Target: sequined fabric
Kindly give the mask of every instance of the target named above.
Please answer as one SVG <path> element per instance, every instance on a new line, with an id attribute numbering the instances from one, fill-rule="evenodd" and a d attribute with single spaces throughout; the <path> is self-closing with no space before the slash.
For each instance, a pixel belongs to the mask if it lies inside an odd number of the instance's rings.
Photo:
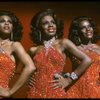
<path id="1" fill-rule="evenodd" d="M 35 76 L 36 82 L 34 86 L 30 88 L 29 92 L 28 93 L 28 98 L 66 98 L 66 95 L 64 91 L 59 88 L 60 89 L 56 89 L 54 90 L 51 86 L 50 88 L 51 84 L 50 81 L 53 80 L 55 72 L 56 73 L 60 73 L 63 69 L 65 62 L 64 64 L 64 60 L 62 56 L 53 48 L 49 48 L 48 53 L 47 55 L 45 48 L 42 48 L 36 55 L 34 58 L 35 65 L 37 69 L 36 75 Z"/>
<path id="2" fill-rule="evenodd" d="M 15 64 L 5 52 L 0 48 L 0 87 L 9 88 L 9 79 L 11 79 L 11 78 L 14 74 Z"/>
<path id="3" fill-rule="evenodd" d="M 97 85 L 97 81 L 99 76 L 100 66 L 100 55 L 97 54 L 97 53 L 87 50 L 85 51 L 88 56 L 92 59 L 92 63 L 90 67 L 89 65 L 89 67 L 86 71 L 80 78 L 67 92 L 67 98 L 100 98 L 100 86 Z"/>

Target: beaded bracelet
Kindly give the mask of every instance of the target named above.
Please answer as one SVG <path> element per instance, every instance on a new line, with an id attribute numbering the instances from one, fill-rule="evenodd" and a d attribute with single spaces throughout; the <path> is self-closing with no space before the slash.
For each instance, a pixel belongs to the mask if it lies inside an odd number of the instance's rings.
<path id="1" fill-rule="evenodd" d="M 66 78 L 70 77 L 72 80 L 76 80 L 78 77 L 75 72 L 70 73 L 72 74 L 68 73 L 64 73 L 66 74 L 62 73 L 62 75 L 65 79 Z M 54 76 L 55 79 L 58 79 L 59 77 L 58 73 L 55 73 Z"/>
<path id="2" fill-rule="evenodd" d="M 62 74 L 63 77 L 66 78 L 70 77 L 72 80 L 76 80 L 78 77 L 75 72 L 70 73 L 72 74 L 68 73 Z"/>

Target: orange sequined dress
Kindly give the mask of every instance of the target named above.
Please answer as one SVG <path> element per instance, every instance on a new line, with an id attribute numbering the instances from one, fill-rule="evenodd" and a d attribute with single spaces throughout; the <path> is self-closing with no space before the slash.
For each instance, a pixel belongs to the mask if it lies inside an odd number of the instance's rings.
<path id="1" fill-rule="evenodd" d="M 89 65 L 89 67 L 86 71 L 80 78 L 67 92 L 67 98 L 100 98 L 100 86 L 97 85 L 98 77 L 99 77 L 100 67 L 100 55 L 92 51 L 87 50 L 85 51 L 88 56 L 92 59 L 92 63 L 90 67 Z"/>
<path id="2" fill-rule="evenodd" d="M 64 61 L 63 57 L 58 53 L 58 51 L 53 48 L 49 48 L 48 53 L 46 52 L 45 48 L 42 48 L 36 55 L 34 58 L 34 62 L 37 69 L 37 70 L 36 74 L 37 73 L 35 77 L 36 82 L 34 86 L 30 88 L 29 92 L 28 93 L 28 98 L 66 98 L 66 95 L 64 91 L 63 91 L 59 88 L 60 89 L 55 89 L 55 90 L 51 87 L 50 82 L 51 81 L 53 80 L 54 76 L 55 73 L 59 73 L 62 72 L 64 65 L 65 64 Z"/>
<path id="3" fill-rule="evenodd" d="M 9 88 L 9 79 L 14 75 L 15 65 L 15 64 L 11 59 L 4 51 L 1 47 L 0 50 L 0 87 L 7 88 Z"/>

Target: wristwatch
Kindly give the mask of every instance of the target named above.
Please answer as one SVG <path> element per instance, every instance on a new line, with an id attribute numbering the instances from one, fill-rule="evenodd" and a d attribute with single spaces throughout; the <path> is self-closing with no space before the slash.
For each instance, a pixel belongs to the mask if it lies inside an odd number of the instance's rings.
<path id="1" fill-rule="evenodd" d="M 70 78 L 73 80 L 76 80 L 78 77 L 75 72 L 73 72 L 70 74 Z"/>

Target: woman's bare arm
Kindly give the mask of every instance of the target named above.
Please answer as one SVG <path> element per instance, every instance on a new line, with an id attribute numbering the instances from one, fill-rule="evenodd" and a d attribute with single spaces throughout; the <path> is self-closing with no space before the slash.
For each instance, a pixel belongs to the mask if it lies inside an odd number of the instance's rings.
<path id="1" fill-rule="evenodd" d="M 3 90 L 5 89 L 0 89 L 0 94 L 1 96 L 8 97 L 13 94 L 20 88 L 22 87 L 24 83 L 28 80 L 29 77 L 35 70 L 36 69 L 33 62 L 31 58 L 26 52 L 22 46 L 19 42 L 16 42 L 12 44 L 13 48 L 13 50 L 16 54 L 20 60 L 24 65 L 23 72 L 22 70 L 21 74 L 19 78 L 13 86 L 9 91 Z"/>

